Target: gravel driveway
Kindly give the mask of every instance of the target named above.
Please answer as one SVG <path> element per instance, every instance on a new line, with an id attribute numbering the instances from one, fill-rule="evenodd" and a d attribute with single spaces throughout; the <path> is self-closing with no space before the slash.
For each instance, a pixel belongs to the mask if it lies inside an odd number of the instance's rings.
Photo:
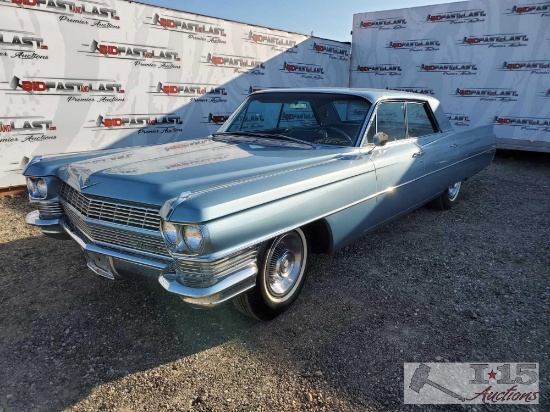
<path id="1" fill-rule="evenodd" d="M 542 402 L 538 407 L 476 407 L 480 411 L 550 411 L 548 387 L 550 380 L 550 155 L 500 151 L 490 167 L 464 184 L 457 206 L 446 213 L 423 208 L 331 256 L 314 257 L 302 295 L 290 311 L 270 323 L 256 323 L 240 315 L 229 304 L 214 310 L 194 310 L 162 290 L 155 281 L 110 282 L 89 272 L 75 242 L 50 240 L 24 224 L 24 215 L 32 210 L 25 197 L 0 198 L 0 411 L 49 410 L 174 410 L 222 411 L 231 410 L 358 410 L 373 411 L 466 410 L 461 407 L 415 407 L 403 405 L 403 362 L 448 362 L 540 362 Z"/>

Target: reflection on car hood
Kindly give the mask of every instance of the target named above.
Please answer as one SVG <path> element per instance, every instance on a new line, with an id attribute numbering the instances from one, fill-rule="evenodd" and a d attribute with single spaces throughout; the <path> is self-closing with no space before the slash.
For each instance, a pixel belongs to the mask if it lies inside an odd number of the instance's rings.
<path id="1" fill-rule="evenodd" d="M 274 175 L 323 163 L 353 149 L 339 148 L 328 148 L 324 150 L 317 150 L 259 145 L 254 143 L 230 143 L 209 139 L 200 139 L 161 145 L 136 148 L 63 165 L 57 172 L 59 178 L 86 194 L 160 206 L 168 199 L 179 196 L 183 192 L 205 193 L 215 188 L 236 186 L 240 182 L 258 181 Z"/>

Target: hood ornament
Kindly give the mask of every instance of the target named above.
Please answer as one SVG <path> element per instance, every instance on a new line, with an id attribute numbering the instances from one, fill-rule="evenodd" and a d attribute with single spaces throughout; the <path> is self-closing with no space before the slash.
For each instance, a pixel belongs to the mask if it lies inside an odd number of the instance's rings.
<path id="1" fill-rule="evenodd" d="M 79 182 L 80 188 L 81 191 L 85 189 L 96 185 L 101 183 L 101 181 L 89 184 L 89 178 L 86 178 L 83 182 L 82 178 L 79 178 Z"/>

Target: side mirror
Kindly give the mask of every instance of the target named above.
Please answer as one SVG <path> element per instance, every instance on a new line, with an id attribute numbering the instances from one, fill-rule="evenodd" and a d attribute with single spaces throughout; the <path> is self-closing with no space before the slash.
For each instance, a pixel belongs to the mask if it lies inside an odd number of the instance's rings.
<path id="1" fill-rule="evenodd" d="M 373 137 L 373 142 L 375 146 L 384 146 L 388 141 L 388 135 L 382 132 L 377 132 Z"/>

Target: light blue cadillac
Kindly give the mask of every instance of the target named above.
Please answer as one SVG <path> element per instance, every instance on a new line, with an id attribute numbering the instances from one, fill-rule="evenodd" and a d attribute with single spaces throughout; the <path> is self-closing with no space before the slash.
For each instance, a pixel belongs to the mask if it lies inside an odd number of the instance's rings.
<path id="1" fill-rule="evenodd" d="M 27 223 L 40 227 L 47 236 L 72 238 L 83 248 L 90 270 L 109 279 L 139 275 L 154 276 L 165 289 L 193 305 L 210 306 L 232 299 L 238 309 L 251 316 L 264 320 L 272 319 L 288 308 L 296 299 L 303 285 L 310 253 L 331 253 L 375 229 L 427 203 L 442 210 L 451 208 L 458 197 L 462 182 L 490 164 L 495 153 L 495 137 L 490 126 L 462 132 L 454 132 L 437 99 L 422 95 L 384 90 L 322 89 L 279 89 L 252 93 L 217 132 L 207 138 L 153 146 L 32 158 L 25 170 L 30 200 L 39 209 L 27 215 Z"/>

